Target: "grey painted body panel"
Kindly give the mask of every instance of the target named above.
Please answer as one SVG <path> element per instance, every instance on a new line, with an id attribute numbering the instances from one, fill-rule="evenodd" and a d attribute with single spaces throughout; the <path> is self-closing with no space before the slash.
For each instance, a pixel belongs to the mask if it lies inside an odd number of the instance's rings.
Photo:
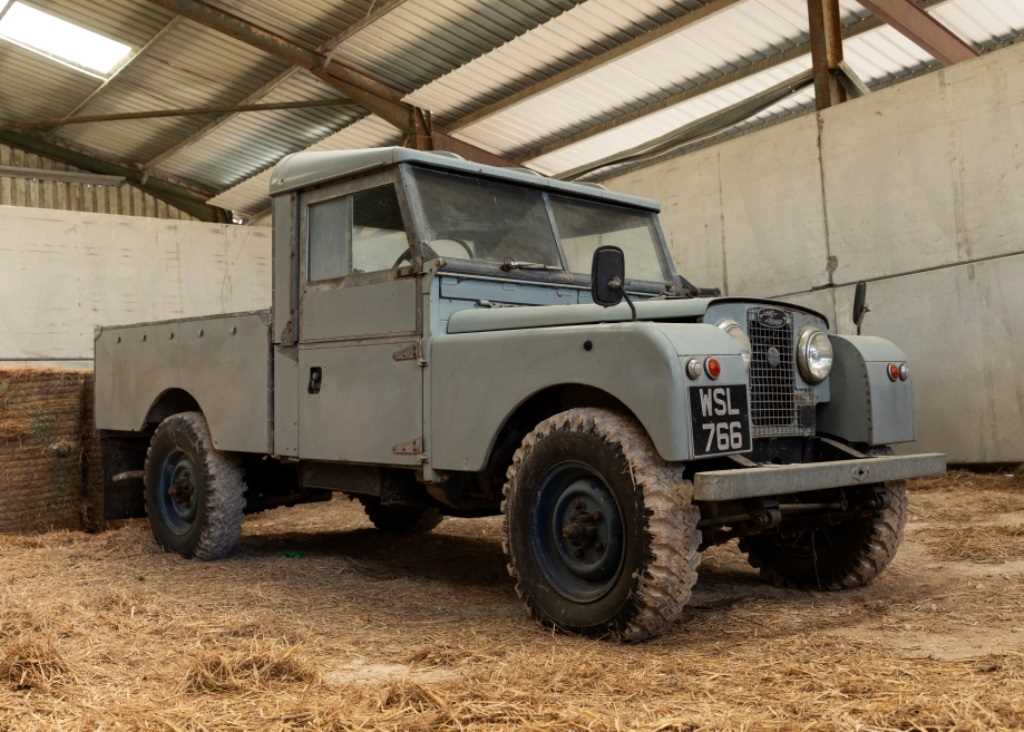
<path id="1" fill-rule="evenodd" d="M 500 430 L 518 406 L 545 388 L 565 384 L 580 384 L 600 389 L 622 402 L 646 428 L 660 455 L 671 462 L 692 459 L 693 453 L 687 387 L 711 382 L 688 380 L 683 369 L 689 355 L 716 355 L 721 357 L 723 372 L 717 384 L 746 384 L 746 372 L 737 342 L 718 328 L 703 324 L 639 322 L 595 324 L 449 335 L 431 339 L 429 346 L 432 438 L 431 463 L 435 469 L 473 471 L 481 469 Z M 591 341 L 592 351 L 584 350 L 584 341 Z"/>
<path id="2" fill-rule="evenodd" d="M 423 372 L 416 360 L 395 360 L 395 354 L 415 346 L 416 340 L 400 339 L 311 344 L 299 346 L 299 373 L 302 380 L 299 391 L 299 456 L 304 459 L 413 466 L 421 464 L 421 449 L 411 444 L 421 438 L 423 427 L 422 404 Z M 305 382 L 312 367 L 322 368 L 323 384 L 319 394 L 309 394 Z"/>
<path id="3" fill-rule="evenodd" d="M 591 303 L 540 308 L 510 308 L 466 310 L 454 314 L 448 321 L 447 333 L 460 333 L 571 325 L 575 324 L 624 322 L 632 319 L 632 313 L 628 305 L 624 302 L 615 307 L 605 308 Z M 686 298 L 661 299 L 654 298 L 635 301 L 638 320 L 690 320 L 702 318 L 712 305 L 725 311 L 733 300 L 717 298 Z M 827 320 L 821 315 L 799 307 L 769 300 L 759 300 L 747 298 L 742 301 L 743 308 L 758 303 L 790 308 L 797 312 L 805 312 L 818 320 L 827 328 Z"/>
<path id="4" fill-rule="evenodd" d="M 872 445 L 886 445 L 914 441 L 913 400 L 912 380 L 892 382 L 885 371 L 889 362 L 907 362 L 905 353 L 888 340 L 869 336 L 844 336 L 832 335 L 831 339 L 836 356 L 831 377 L 832 398 L 828 404 L 819 405 L 817 419 L 819 431 L 850 442 Z"/>
<path id="5" fill-rule="evenodd" d="M 925 453 L 913 455 L 881 457 L 822 462 L 807 464 L 776 465 L 696 473 L 693 480 L 695 501 L 727 501 L 754 497 L 801 493 L 826 488 L 874 484 L 942 474 L 946 469 L 945 455 L 937 453 Z"/>
<path id="6" fill-rule="evenodd" d="M 334 283 L 325 283 L 307 286 L 303 295 L 300 315 L 302 343 L 330 340 L 339 340 L 374 336 L 417 335 L 417 278 L 411 277 L 368 283 L 359 283 L 356 277 L 349 277 Z"/>
<path id="7" fill-rule="evenodd" d="M 272 280 L 273 326 L 273 342 L 291 346 L 296 343 L 297 335 L 298 292 L 293 283 L 298 281 L 299 264 L 298 259 L 298 194 L 275 197 L 272 202 L 273 218 Z"/>
<path id="8" fill-rule="evenodd" d="M 339 179 L 368 173 L 399 164 L 423 165 L 479 177 L 485 177 L 599 200 L 616 204 L 642 208 L 653 211 L 660 211 L 660 204 L 655 200 L 625 194 L 615 193 L 594 185 L 568 182 L 548 177 L 521 169 L 499 167 L 470 162 L 455 156 L 396 147 L 370 149 L 306 152 L 294 153 L 285 157 L 273 168 L 270 190 L 272 196 L 320 185 Z"/>
<path id="9" fill-rule="evenodd" d="M 247 313 L 98 328 L 95 342 L 96 400 L 96 424 L 98 429 L 126 431 L 144 430 L 147 414 L 160 396 L 169 389 L 182 389 L 196 400 L 207 418 L 215 446 L 220 450 L 268 454 L 273 448 L 271 436 L 271 357 L 270 310 Z"/>
<path id="10" fill-rule="evenodd" d="M 298 391 L 300 386 L 299 353 L 297 346 L 288 346 L 274 345 L 274 374 L 273 451 L 275 455 L 292 458 L 299 456 L 299 414 Z"/>

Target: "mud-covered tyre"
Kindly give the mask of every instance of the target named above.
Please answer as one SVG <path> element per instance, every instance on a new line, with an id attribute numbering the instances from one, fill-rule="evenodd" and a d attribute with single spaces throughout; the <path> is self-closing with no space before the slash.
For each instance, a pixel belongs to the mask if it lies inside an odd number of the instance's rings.
<path id="1" fill-rule="evenodd" d="M 517 592 L 532 616 L 544 624 L 565 631 L 624 641 L 641 641 L 667 632 L 681 616 L 696 582 L 700 553 L 699 511 L 692 503 L 692 486 L 658 456 L 645 430 L 632 418 L 602 409 L 577 407 L 542 421 L 526 436 L 513 458 L 504 488 L 503 545 Z"/>
<path id="2" fill-rule="evenodd" d="M 379 499 L 372 497 L 359 497 L 368 518 L 378 530 L 395 535 L 412 535 L 428 533 L 443 521 L 443 516 L 437 508 L 431 507 L 399 506 L 391 506 L 381 505 Z"/>
<path id="3" fill-rule="evenodd" d="M 155 539 L 160 546 L 188 558 L 211 560 L 223 558 L 235 551 L 239 544 L 245 504 L 245 486 L 242 467 L 237 459 L 216 450 L 213 446 L 205 418 L 198 411 L 175 414 L 161 422 L 151 440 L 145 463 L 145 498 L 147 515 Z"/>
<path id="4" fill-rule="evenodd" d="M 892 561 L 902 541 L 907 518 L 907 494 L 902 482 L 884 484 L 876 488 L 876 504 L 864 515 L 838 525 L 805 529 L 791 534 L 777 533 L 751 536 L 740 540 L 740 548 L 763 578 L 778 586 L 802 589 L 843 590 L 866 586 L 882 573 Z"/>

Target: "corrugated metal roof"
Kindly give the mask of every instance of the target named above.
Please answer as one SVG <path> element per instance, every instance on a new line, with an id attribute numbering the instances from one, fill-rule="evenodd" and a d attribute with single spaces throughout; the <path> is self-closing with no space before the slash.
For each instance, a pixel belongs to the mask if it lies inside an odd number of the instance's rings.
<path id="1" fill-rule="evenodd" d="M 206 28 L 185 21 L 172 28 L 114 79 L 103 92 L 79 112 L 84 115 L 232 104 L 282 71 L 285 67 L 265 53 Z M 206 120 L 192 116 L 165 119 L 111 122 L 69 126 L 61 129 L 61 137 L 78 144 L 106 151 L 120 158 L 138 161 L 146 161 L 177 140 L 201 126 Z"/>
<path id="2" fill-rule="evenodd" d="M 700 6 L 700 2 L 673 0 L 638 0 L 625 4 L 618 0 L 591 0 L 564 13 L 465 65 L 418 89 L 408 97 L 408 101 L 432 110 L 442 122 L 503 97 L 634 37 L 658 24 L 680 16 Z"/>
<path id="3" fill-rule="evenodd" d="M 374 10 L 381 0 L 220 0 L 216 5 L 252 23 L 311 48 L 318 48 L 365 18 Z"/>
<path id="4" fill-rule="evenodd" d="M 100 81 L 62 64 L 56 63 L 33 52 L 16 45 L 0 41 L 0 119 L 13 121 L 29 118 L 59 116 L 69 111 L 69 100 L 83 100 L 99 85 Z"/>
<path id="5" fill-rule="evenodd" d="M 461 131 L 460 137 L 516 157 L 543 141 L 616 118 L 711 79 L 723 73 L 807 40 L 806 0 L 748 0 L 698 22 L 622 58 L 533 97 Z M 642 123 L 630 125 L 630 135 L 612 134 L 601 139 L 634 139 L 633 145 L 668 131 L 675 120 L 679 126 L 737 101 L 738 94 L 755 93 L 787 77 L 767 72 L 752 83 L 747 80 L 650 117 L 650 135 L 644 132 Z M 841 3 L 845 21 L 864 11 L 850 0 Z M 587 160 L 560 155 L 568 169 Z M 595 148 L 591 144 L 573 147 L 581 152 Z"/>
<path id="6" fill-rule="evenodd" d="M 137 50 L 156 34 L 171 20 L 172 14 L 145 0 L 26 0 L 32 5 L 47 12 L 72 21 L 93 31 L 130 45 Z"/>
<path id="7" fill-rule="evenodd" d="M 378 147 L 398 144 L 401 136 L 398 130 L 377 116 L 367 116 L 306 149 L 313 150 L 339 150 Z M 248 214 L 258 214 L 269 206 L 270 166 L 256 175 L 243 181 L 210 200 L 211 204 Z"/>
<path id="8" fill-rule="evenodd" d="M 458 137 L 517 159 L 541 144 L 601 123 L 607 123 L 733 69 L 807 41 L 806 0 L 747 0 L 622 58 L 526 100 L 460 131 Z M 746 78 L 554 152 L 528 159 L 528 164 L 553 175 L 630 148 L 735 103 L 810 67 L 809 55 Z M 929 54 L 892 28 L 882 27 L 847 40 L 845 47 L 849 63 L 867 82 L 880 83 L 929 63 Z M 935 8 L 936 15 L 971 42 L 982 43 L 1017 26 L 1017 16 L 1024 11 L 1024 2 L 1011 9 L 1008 0 L 985 0 L 986 12 L 972 17 L 975 27 L 959 29 L 958 16 L 972 0 L 952 0 Z M 750 122 L 810 107 L 813 95 L 807 90 L 754 117 Z M 867 14 L 854 0 L 840 0 L 844 24 Z M 515 59 L 506 57 L 502 61 L 504 68 L 514 67 Z M 1003 5 L 1001 14 L 994 13 L 994 5 Z M 523 59 L 522 66 L 528 70 L 531 60 Z"/>
<path id="9" fill-rule="evenodd" d="M 408 92 L 407 101 L 432 111 L 440 127 L 702 6 L 711 0 L 366 0 L 206 0 L 216 6 L 307 47 L 323 47 L 342 37 L 333 57 Z M 667 107 L 681 92 L 800 47 L 807 39 L 806 0 L 740 0 L 729 8 L 460 129 L 455 135 L 486 149 L 530 158 L 530 165 L 550 174 L 571 169 L 659 136 L 763 90 L 808 67 L 810 58 L 795 58 Z M 140 49 L 151 45 L 98 93 L 80 114 L 324 99 L 338 93 L 304 71 L 293 71 L 264 53 L 186 20 L 171 21 L 173 16 L 146 0 L 30 0 L 36 6 Z M 347 107 L 236 114 L 224 118 L 196 117 L 65 126 L 57 134 L 78 146 L 141 164 L 156 159 L 155 174 L 190 180 L 222 192 L 211 202 L 250 213 L 266 207 L 266 170 L 283 155 L 302 148 L 327 149 L 394 144 L 400 136 L 392 126 L 360 110 Z M 100 81 L 0 40 L 0 118 L 17 119 L 67 114 L 99 87 Z M 935 64 L 927 53 L 890 27 L 879 27 L 846 40 L 846 59 L 864 81 L 881 86 Z M 1024 3 L 1019 0 L 944 0 L 930 10 L 965 40 L 983 46 L 1024 32 Z M 812 92 L 805 90 L 739 125 L 739 130 L 812 108 Z M 596 125 L 612 126 L 625 115 L 639 116 L 653 104 L 665 108 L 570 145 L 560 145 L 566 137 Z M 868 15 L 856 0 L 840 0 L 845 23 Z"/>
<path id="10" fill-rule="evenodd" d="M 233 115 L 215 130 L 197 140 L 158 165 L 156 170 L 223 188 L 271 165 L 286 154 L 305 149 L 366 115 L 360 108 L 324 108 L 296 109 Z M 273 103 L 338 98 L 338 91 L 301 69 L 254 103 Z"/>
<path id="11" fill-rule="evenodd" d="M 410 0 L 347 40 L 334 56 L 338 60 L 382 77 L 401 90 L 410 91 L 514 38 L 576 4 L 577 0 Z"/>

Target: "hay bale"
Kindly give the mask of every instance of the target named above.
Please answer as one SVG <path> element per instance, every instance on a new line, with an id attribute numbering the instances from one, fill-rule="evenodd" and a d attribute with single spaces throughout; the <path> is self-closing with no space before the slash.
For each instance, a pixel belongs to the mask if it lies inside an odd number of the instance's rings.
<path id="1" fill-rule="evenodd" d="M 92 417 L 92 375 L 91 371 L 30 368 L 0 368 L 0 533 L 64 529 L 101 528 L 102 510 L 97 518 L 95 504 L 102 506 L 101 460 Z"/>

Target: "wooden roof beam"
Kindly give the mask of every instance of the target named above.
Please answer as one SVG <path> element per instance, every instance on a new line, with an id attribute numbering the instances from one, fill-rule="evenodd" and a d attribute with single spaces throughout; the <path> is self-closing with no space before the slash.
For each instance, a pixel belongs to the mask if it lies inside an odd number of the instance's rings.
<path id="1" fill-rule="evenodd" d="M 944 65 L 948 65 L 978 57 L 978 52 L 929 13 L 908 0 L 858 0 L 862 5 L 925 50 Z"/>

